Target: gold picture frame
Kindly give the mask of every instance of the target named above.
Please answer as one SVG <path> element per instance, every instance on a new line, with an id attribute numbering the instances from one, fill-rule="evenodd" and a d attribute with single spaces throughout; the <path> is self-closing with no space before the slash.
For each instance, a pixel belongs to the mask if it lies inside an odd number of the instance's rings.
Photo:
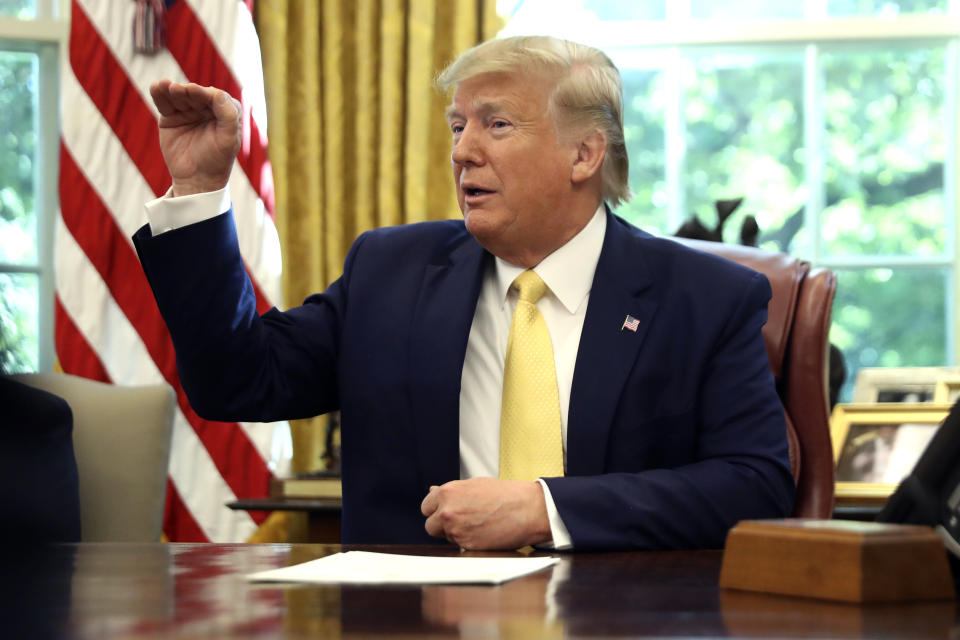
<path id="1" fill-rule="evenodd" d="M 960 367 L 866 367 L 859 370 L 855 379 L 852 403 L 891 403 L 929 402 L 934 401 L 935 391 L 938 381 L 944 378 L 954 376 L 960 377 Z"/>
<path id="2" fill-rule="evenodd" d="M 946 417 L 952 405 L 948 403 L 865 403 L 861 404 L 837 404 L 831 418 L 831 440 L 833 445 L 836 476 L 835 498 L 838 504 L 882 504 L 894 491 L 902 478 L 910 472 L 929 440 Z"/>
<path id="3" fill-rule="evenodd" d="M 944 376 L 937 381 L 934 393 L 933 402 L 953 405 L 960 397 L 960 375 L 955 375 Z"/>

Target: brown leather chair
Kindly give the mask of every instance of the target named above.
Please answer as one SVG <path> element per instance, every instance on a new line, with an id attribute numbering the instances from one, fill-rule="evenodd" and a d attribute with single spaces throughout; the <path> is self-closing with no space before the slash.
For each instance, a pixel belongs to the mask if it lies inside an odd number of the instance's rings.
<path id="1" fill-rule="evenodd" d="M 832 518 L 834 499 L 834 466 L 829 424 L 828 389 L 828 336 L 833 298 L 836 290 L 836 276 L 823 268 L 812 269 L 809 263 L 789 255 L 736 245 L 676 238 L 682 244 L 738 262 L 764 274 L 772 286 L 772 298 L 768 306 L 768 320 L 763 329 L 770 365 L 786 415 L 792 472 L 797 485 L 794 515 L 798 517 Z"/>

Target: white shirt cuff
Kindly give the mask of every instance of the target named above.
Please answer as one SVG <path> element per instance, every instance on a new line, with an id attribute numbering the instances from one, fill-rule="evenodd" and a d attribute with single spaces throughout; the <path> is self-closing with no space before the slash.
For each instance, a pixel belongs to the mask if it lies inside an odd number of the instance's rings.
<path id="1" fill-rule="evenodd" d="M 153 236 L 212 218 L 229 210 L 231 205 L 229 186 L 217 191 L 189 195 L 177 197 L 172 197 L 172 187 L 162 196 L 145 204 L 146 215 Z"/>
<path id="2" fill-rule="evenodd" d="M 562 519 L 559 514 L 548 486 L 544 480 L 538 479 L 537 481 L 543 490 L 547 512 L 550 523 L 552 538 L 552 543 L 546 543 L 536 546 L 547 548 L 552 548 L 558 550 L 567 550 L 573 548 L 572 539 Z"/>

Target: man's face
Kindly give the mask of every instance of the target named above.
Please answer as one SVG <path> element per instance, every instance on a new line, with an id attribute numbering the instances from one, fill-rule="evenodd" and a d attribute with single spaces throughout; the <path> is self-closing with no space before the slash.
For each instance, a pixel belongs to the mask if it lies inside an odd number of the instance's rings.
<path id="1" fill-rule="evenodd" d="M 518 266 L 533 266 L 576 234 L 589 218 L 572 206 L 572 168 L 577 156 L 577 144 L 560 142 L 554 119 L 548 111 L 549 84 L 534 76 L 506 73 L 486 73 L 469 78 L 459 85 L 446 115 L 453 135 L 452 164 L 458 199 L 468 231 L 490 252 Z"/>

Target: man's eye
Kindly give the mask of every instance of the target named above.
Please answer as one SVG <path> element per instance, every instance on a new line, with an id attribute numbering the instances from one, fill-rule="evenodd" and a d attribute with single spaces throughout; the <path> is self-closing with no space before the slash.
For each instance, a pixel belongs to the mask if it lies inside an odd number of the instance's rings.
<path id="1" fill-rule="evenodd" d="M 509 123 L 505 121 L 499 120 L 492 122 L 492 127 L 495 128 L 501 128 L 509 126 Z"/>
<path id="2" fill-rule="evenodd" d="M 464 128 L 463 126 L 458 124 L 453 124 L 455 125 L 451 125 L 451 130 L 453 134 L 458 134 L 462 132 Z"/>

